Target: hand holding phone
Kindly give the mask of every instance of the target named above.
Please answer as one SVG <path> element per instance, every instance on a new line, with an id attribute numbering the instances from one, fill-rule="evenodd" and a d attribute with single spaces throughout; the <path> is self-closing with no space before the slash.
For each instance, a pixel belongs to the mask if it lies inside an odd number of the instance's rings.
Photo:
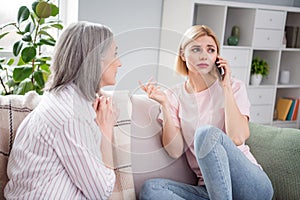
<path id="1" fill-rule="evenodd" d="M 219 59 L 218 57 L 215 62 L 216 68 L 217 66 L 218 75 L 220 80 L 224 80 L 223 79 L 225 73 L 223 68 L 218 66 L 221 64 L 218 63 Z"/>

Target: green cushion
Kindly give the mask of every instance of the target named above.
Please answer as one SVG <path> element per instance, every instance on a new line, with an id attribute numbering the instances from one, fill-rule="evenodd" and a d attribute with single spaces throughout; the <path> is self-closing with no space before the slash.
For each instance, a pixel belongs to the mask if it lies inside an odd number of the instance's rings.
<path id="1" fill-rule="evenodd" d="M 257 160 L 261 165 L 270 178 L 274 188 L 274 195 L 273 199 L 284 199 L 291 200 L 300 199 L 300 129 L 283 128 L 279 128 L 271 126 L 257 124 L 255 123 L 250 123 L 250 129 L 251 133 L 250 137 L 246 142 L 250 147 L 253 154 Z"/>

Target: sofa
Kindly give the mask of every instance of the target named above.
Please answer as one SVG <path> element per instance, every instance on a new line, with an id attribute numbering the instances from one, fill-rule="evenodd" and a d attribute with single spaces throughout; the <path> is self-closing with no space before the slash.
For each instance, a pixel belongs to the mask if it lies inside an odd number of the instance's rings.
<path id="1" fill-rule="evenodd" d="M 161 145 L 161 124 L 156 120 L 159 113 L 159 104 L 152 100 L 147 98 L 145 94 L 132 94 L 129 92 L 114 93 L 107 93 L 113 96 L 114 102 L 119 111 L 123 111 L 129 118 L 129 127 L 122 127 L 123 122 L 115 126 L 118 128 L 117 134 L 123 134 L 127 136 L 129 143 L 129 150 L 123 155 L 118 153 L 117 157 L 122 159 L 126 157 L 130 159 L 130 164 L 126 163 L 130 170 L 126 171 L 127 175 L 126 181 L 128 177 L 132 178 L 133 182 L 132 190 L 128 190 L 120 196 L 115 196 L 111 199 L 138 199 L 138 194 L 144 181 L 150 178 L 163 177 L 192 184 L 196 184 L 197 181 L 195 176 L 188 166 L 185 155 L 176 160 L 169 157 Z M 264 125 L 254 123 L 250 123 L 251 136 L 246 142 L 250 147 L 253 154 L 269 176 L 272 182 L 274 189 L 274 195 L 273 199 L 292 200 L 300 199 L 300 129 L 280 128 Z M 19 125 L 26 115 L 30 113 L 37 105 L 41 97 L 34 92 L 30 92 L 25 95 L 20 95 L 0 96 L 0 189 L 0 199 L 4 199 L 3 193 L 3 189 L 8 180 L 6 172 L 9 153 L 12 146 L 16 131 Z M 118 176 L 116 188 L 124 187 L 121 171 Z M 116 138 L 120 137 L 125 140 L 122 135 L 115 135 Z M 119 118 L 119 123 L 127 120 Z M 129 194 L 130 192 L 135 194 Z"/>

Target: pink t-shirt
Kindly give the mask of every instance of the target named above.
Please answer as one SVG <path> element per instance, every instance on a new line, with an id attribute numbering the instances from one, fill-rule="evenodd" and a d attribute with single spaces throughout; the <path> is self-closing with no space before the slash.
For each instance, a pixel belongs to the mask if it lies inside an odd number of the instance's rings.
<path id="1" fill-rule="evenodd" d="M 171 105 L 171 115 L 177 127 L 181 128 L 183 136 L 186 142 L 187 149 L 186 150 L 186 154 L 188 162 L 191 168 L 195 173 L 199 179 L 198 185 L 202 185 L 204 184 L 202 175 L 195 157 L 194 148 L 194 135 L 197 128 L 203 125 L 212 125 L 224 131 L 225 133 L 224 97 L 223 90 L 217 80 L 207 89 L 198 93 L 192 94 L 188 93 L 185 88 L 185 83 L 179 84 L 170 89 L 166 90 L 167 95 Z M 245 86 L 243 82 L 237 79 L 233 78 L 231 82 L 234 97 L 238 107 L 243 115 L 249 116 L 250 108 L 250 104 Z M 249 160 L 259 166 L 256 160 L 251 153 L 249 147 L 244 144 L 237 147 L 245 154 L 245 155 Z M 163 119 L 162 112 L 158 119 Z"/>

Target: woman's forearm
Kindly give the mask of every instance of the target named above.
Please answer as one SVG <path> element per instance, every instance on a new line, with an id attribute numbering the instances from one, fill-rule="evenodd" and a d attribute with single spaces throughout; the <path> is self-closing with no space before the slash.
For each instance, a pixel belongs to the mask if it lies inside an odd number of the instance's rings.
<path id="1" fill-rule="evenodd" d="M 164 118 L 163 121 L 162 138 L 162 142 L 164 147 L 168 153 L 172 158 L 177 158 L 181 156 L 183 152 L 184 144 L 183 138 L 181 132 L 179 128 L 175 126 L 175 124 L 170 114 L 170 108 L 169 104 L 167 104 L 162 106 L 162 110 Z"/>
<path id="2" fill-rule="evenodd" d="M 106 167 L 107 167 L 111 169 L 115 168 L 114 167 L 113 160 L 113 149 L 112 138 L 109 138 L 110 135 L 112 136 L 112 134 L 103 134 L 102 133 L 101 144 L 102 159 Z M 111 131 L 113 131 L 112 129 Z"/>
<path id="3" fill-rule="evenodd" d="M 233 95 L 232 92 L 231 88 L 226 88 L 225 90 L 224 88 L 225 100 L 225 127 L 227 134 L 233 141 L 236 145 L 240 145 L 244 143 L 245 141 L 250 135 L 248 120 L 246 116 L 242 115 L 237 105 Z"/>

